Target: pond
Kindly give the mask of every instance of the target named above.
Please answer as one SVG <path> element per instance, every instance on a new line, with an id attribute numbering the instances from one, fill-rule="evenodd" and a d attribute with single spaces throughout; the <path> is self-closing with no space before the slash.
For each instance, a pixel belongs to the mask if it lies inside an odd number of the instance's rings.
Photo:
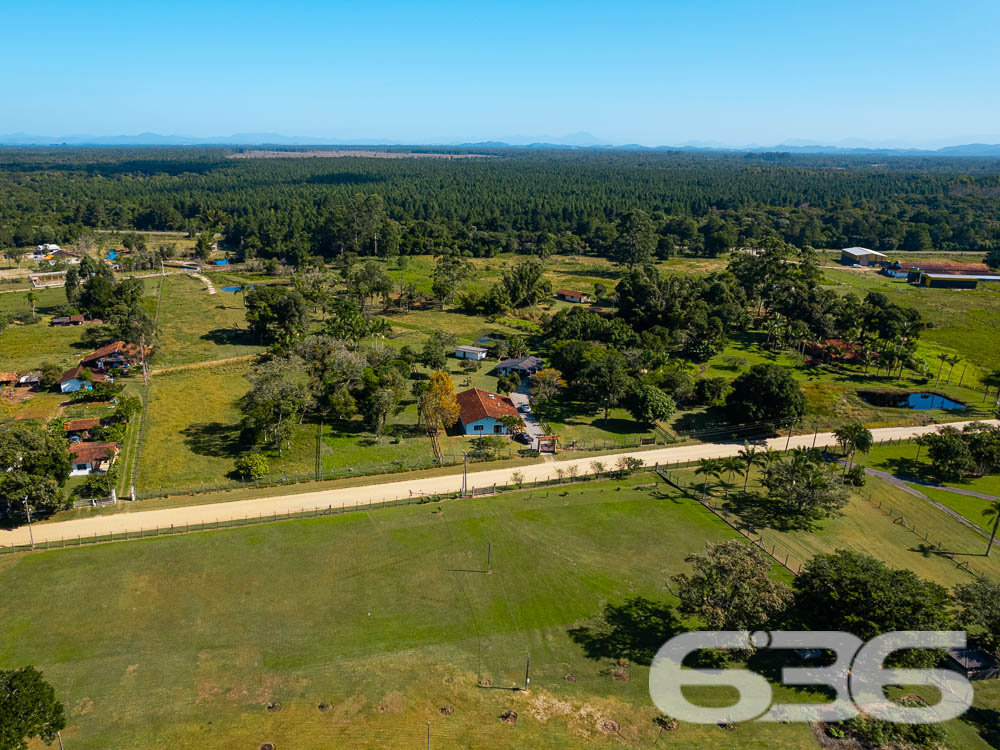
<path id="1" fill-rule="evenodd" d="M 939 394 L 927 392 L 910 393 L 902 392 L 859 392 L 859 396 L 865 401 L 873 405 L 881 407 L 901 408 L 913 410 L 964 410 L 968 408 L 965 404 Z"/>
<path id="2" fill-rule="evenodd" d="M 240 291 L 240 286 L 224 286 L 220 288 L 222 291 L 235 293 Z M 249 285 L 247 288 L 248 291 L 254 289 L 254 285 Z"/>

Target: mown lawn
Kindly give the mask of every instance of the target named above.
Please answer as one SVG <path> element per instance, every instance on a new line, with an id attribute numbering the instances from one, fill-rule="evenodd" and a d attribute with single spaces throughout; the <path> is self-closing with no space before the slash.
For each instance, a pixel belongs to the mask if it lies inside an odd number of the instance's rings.
<path id="1" fill-rule="evenodd" d="M 663 584 L 666 576 L 685 567 L 683 556 L 734 534 L 702 508 L 634 490 L 644 478 L 385 511 L 29 556 L 0 558 L 0 583 L 9 594 L 0 603 L 0 667 L 34 663 L 51 679 L 70 716 L 63 740 L 73 748 L 254 747 L 421 747 L 430 721 L 432 746 L 516 748 L 620 748 L 622 740 L 597 729 L 601 717 L 616 720 L 629 745 L 650 746 L 659 737 L 646 687 L 648 657 L 676 627 Z M 738 730 L 741 747 L 811 748 L 811 735 L 805 726 L 748 725 Z M 716 727 L 687 726 L 661 736 L 657 746 L 730 748 L 734 736 Z M 531 655 L 531 692 L 476 688 L 480 679 L 502 688 L 523 682 L 526 649 Z M 631 680 L 618 682 L 609 674 L 612 658 L 629 653 Z M 599 615 L 606 603 L 622 609 L 623 617 L 609 633 Z M 492 575 L 483 574 L 487 542 L 493 543 Z M 513 727 L 497 718 L 507 708 L 519 713 Z M 281 712 L 267 712 L 265 703 L 281 702 Z"/>
<path id="2" fill-rule="evenodd" d="M 235 459 L 251 447 L 241 442 L 237 401 L 250 386 L 243 376 L 248 366 L 241 364 L 179 371 L 157 374 L 152 379 L 144 417 L 145 425 L 140 448 L 137 490 L 154 490 L 164 488 L 188 489 L 228 482 L 234 470 Z M 291 441 L 291 449 L 269 457 L 272 473 L 302 474 L 314 471 L 317 433 L 317 426 L 305 424 L 294 429 Z"/>
<path id="3" fill-rule="evenodd" d="M 658 732 L 647 688 L 649 658 L 668 637 L 691 624 L 677 619 L 664 582 L 707 542 L 735 538 L 735 533 L 697 503 L 639 488 L 651 479 L 642 474 L 629 480 L 597 482 L 477 499 L 79 549 L 0 557 L 0 583 L 10 595 L 0 601 L 0 667 L 35 663 L 53 683 L 70 716 L 63 740 L 73 748 L 248 747 L 422 747 L 430 722 L 432 747 L 559 748 L 675 747 L 804 749 L 816 746 L 807 725 L 744 723 L 735 732 L 684 723 L 674 732 Z M 965 723 L 949 724 L 949 747 L 959 750 L 987 747 Z M 531 656 L 531 691 L 499 690 L 523 683 L 526 651 Z M 628 680 L 617 680 L 612 670 L 619 658 L 626 659 Z M 600 731 L 601 718 L 618 722 L 621 734 Z M 498 716 L 510 708 L 518 713 L 516 725 L 503 724 Z M 778 687 L 776 700 L 804 700 L 803 696 Z M 996 695 L 980 700 L 983 711 L 994 715 Z M 484 574 L 487 543 L 492 543 L 492 574 Z M 875 534 L 869 548 L 881 555 L 882 537 Z"/>

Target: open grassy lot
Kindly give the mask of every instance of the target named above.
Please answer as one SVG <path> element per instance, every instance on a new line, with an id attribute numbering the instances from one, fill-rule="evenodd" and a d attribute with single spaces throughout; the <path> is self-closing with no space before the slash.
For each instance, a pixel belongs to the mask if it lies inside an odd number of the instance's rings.
<path id="1" fill-rule="evenodd" d="M 241 295 L 220 290 L 230 280 L 221 274 L 213 274 L 211 280 L 219 291 L 213 295 L 208 294 L 203 281 L 184 275 L 169 275 L 164 278 L 158 321 L 159 334 L 155 362 L 156 367 L 175 365 L 236 357 L 263 351 L 265 347 L 258 345 L 248 330 Z"/>
<path id="2" fill-rule="evenodd" d="M 239 424 L 240 414 L 235 401 L 249 388 L 244 378 L 245 365 L 231 365 L 212 368 L 199 368 L 159 374 L 152 379 L 144 416 L 145 424 L 140 449 L 137 489 L 148 490 L 171 487 L 186 488 L 225 481 L 234 468 L 234 460 L 248 447 L 241 444 Z M 312 471 L 315 465 L 316 429 L 315 425 L 304 425 L 294 430 L 290 449 L 281 457 L 270 457 L 272 472 L 302 473 Z"/>
<path id="3" fill-rule="evenodd" d="M 934 326 L 921 334 L 921 339 L 946 349 L 950 349 L 986 370 L 1000 367 L 1000 348 L 996 343 L 996 322 L 1000 317 L 1000 289 L 988 284 L 976 290 L 933 289 L 914 286 L 903 279 L 892 279 L 877 275 L 874 271 L 859 273 L 848 270 L 825 269 L 824 273 L 836 290 L 843 293 L 852 292 L 862 298 L 869 290 L 883 293 L 894 303 L 918 309 Z"/>
<path id="4" fill-rule="evenodd" d="M 862 495 L 854 494 L 841 515 L 824 521 L 811 531 L 780 532 L 762 525 L 754 530 L 762 536 L 769 551 L 774 546 L 776 555 L 783 560 L 786 554 L 793 570 L 816 554 L 848 549 L 873 555 L 896 567 L 909 569 L 926 578 L 948 586 L 971 581 L 971 573 L 958 566 L 964 562 L 978 574 L 1000 579 L 1000 556 L 985 557 L 986 539 L 929 503 L 877 478 L 869 477 Z M 675 474 L 694 496 L 700 496 L 703 478 L 688 470 Z M 709 480 L 709 495 L 714 505 L 722 505 L 723 489 Z M 751 474 L 751 489 L 757 480 Z"/>
<path id="5" fill-rule="evenodd" d="M 912 442 L 878 445 L 867 455 L 858 455 L 857 462 L 867 466 L 896 474 L 904 478 L 910 478 L 924 482 L 930 482 L 972 491 L 1000 496 L 1000 475 L 990 474 L 980 477 L 970 477 L 960 481 L 940 481 L 932 474 L 930 462 L 924 449 L 920 449 L 918 461 L 918 445 Z M 919 489 L 924 490 L 919 484 L 915 484 Z"/>
<path id="6" fill-rule="evenodd" d="M 0 667 L 32 662 L 44 671 L 69 711 L 66 744 L 75 748 L 246 747 L 422 747 L 430 721 L 432 747 L 553 748 L 671 747 L 812 748 L 816 743 L 806 725 L 743 724 L 735 731 L 684 724 L 676 732 L 658 732 L 647 691 L 647 666 L 652 653 L 680 627 L 663 582 L 686 566 L 682 559 L 708 542 L 735 537 L 735 533 L 697 503 L 639 489 L 647 476 L 329 518 L 72 550 L 0 557 L 0 583 L 10 595 L 0 601 Z M 967 724 L 952 722 L 948 745 L 956 750 L 987 747 Z M 503 690 L 523 682 L 526 650 L 531 656 L 531 691 Z M 627 658 L 627 680 L 615 679 L 616 659 Z M 518 713 L 516 725 L 503 724 L 498 716 L 510 708 Z M 492 574 L 484 574 L 487 541 L 493 543 Z M 601 731 L 602 718 L 618 722 L 621 734 Z M 790 690 L 780 689 L 778 700 L 797 700 Z"/>

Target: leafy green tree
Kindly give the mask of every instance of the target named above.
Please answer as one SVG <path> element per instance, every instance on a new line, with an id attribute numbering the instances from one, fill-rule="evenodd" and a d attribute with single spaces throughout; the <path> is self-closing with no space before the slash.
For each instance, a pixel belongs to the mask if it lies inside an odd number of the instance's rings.
<path id="1" fill-rule="evenodd" d="M 613 260 L 630 268 L 647 263 L 651 260 L 657 245 L 657 240 L 653 224 L 646 212 L 639 209 L 635 209 L 623 215 L 618 221 L 618 233 L 614 242 L 613 253 Z"/>
<path id="2" fill-rule="evenodd" d="M 433 331 L 425 341 L 419 357 L 420 363 L 432 370 L 446 370 L 449 352 L 455 345 L 455 335 L 441 331 Z"/>
<path id="3" fill-rule="evenodd" d="M 62 489 L 68 478 L 72 466 L 64 438 L 54 436 L 38 424 L 29 422 L 14 422 L 0 425 L 0 496 L 6 501 L 8 513 L 14 508 L 19 510 L 26 499 L 31 510 L 56 510 L 67 502 Z"/>
<path id="4" fill-rule="evenodd" d="M 587 364 L 574 381 L 581 386 L 581 396 L 603 411 L 604 421 L 608 421 L 610 409 L 616 407 L 634 388 L 634 381 L 623 355 L 615 350 L 607 350 L 598 355 Z"/>
<path id="5" fill-rule="evenodd" d="M 695 383 L 695 395 L 699 403 L 711 406 L 718 406 L 724 403 L 727 394 L 729 390 L 729 383 L 727 379 L 722 377 L 710 377 L 708 378 L 699 378 Z"/>
<path id="6" fill-rule="evenodd" d="M 504 395 L 507 395 L 515 391 L 520 387 L 521 381 L 521 377 L 516 373 L 512 372 L 501 375 L 497 377 L 497 392 Z"/>
<path id="7" fill-rule="evenodd" d="M 208 260 L 213 250 L 212 245 L 213 243 L 209 233 L 203 232 L 197 235 L 194 251 L 196 256 L 201 260 L 204 261 Z"/>
<path id="8" fill-rule="evenodd" d="M 459 285 L 472 273 L 472 265 L 466 260 L 459 256 L 449 255 L 440 255 L 437 260 L 432 276 L 431 294 L 439 301 L 442 308 L 452 300 L 457 292 Z"/>
<path id="9" fill-rule="evenodd" d="M 367 368 L 363 377 L 358 399 L 361 413 L 369 430 L 380 440 L 385 431 L 388 418 L 402 410 L 402 399 L 405 395 L 404 380 L 397 370 L 389 367 Z"/>
<path id="10" fill-rule="evenodd" d="M 800 419 L 805 411 L 806 401 L 801 389 L 789 370 L 774 364 L 762 363 L 755 366 L 735 379 L 732 385 L 732 390 L 726 400 L 726 406 L 732 418 L 737 422 L 744 423 L 786 422 Z"/>
<path id="11" fill-rule="evenodd" d="M 972 582 L 960 584 L 954 588 L 953 597 L 958 610 L 957 619 L 959 626 L 967 630 L 975 641 L 993 655 L 1000 657 L 1000 582 L 977 576 Z"/>
<path id="12" fill-rule="evenodd" d="M 235 467 L 238 474 L 245 479 L 255 481 L 266 477 L 270 472 L 270 465 L 269 461 L 265 455 L 258 453 L 252 453 L 239 457 L 236 462 Z"/>
<path id="13" fill-rule="evenodd" d="M 41 364 L 41 373 L 42 377 L 41 384 L 43 387 L 50 388 L 58 384 L 60 378 L 63 370 L 58 364 L 46 362 Z"/>
<path id="14" fill-rule="evenodd" d="M 431 373 L 427 388 L 422 393 L 418 401 L 418 407 L 423 417 L 424 423 L 432 434 L 436 434 L 441 427 L 446 428 L 455 424 L 458 420 L 460 413 L 460 408 L 455 395 L 453 383 L 447 372 L 439 370 Z"/>
<path id="15" fill-rule="evenodd" d="M 786 584 L 770 579 L 771 560 L 755 547 L 736 540 L 723 542 L 707 544 L 705 555 L 688 555 L 684 560 L 693 566 L 693 574 L 677 574 L 671 578 L 680 601 L 678 609 L 682 614 L 698 617 L 706 628 L 717 630 L 754 630 L 768 625 L 782 613 L 792 596 Z"/>
<path id="16" fill-rule="evenodd" d="M 516 264 L 511 268 L 502 273 L 499 284 L 513 308 L 520 308 L 536 304 L 552 294 L 552 284 L 544 275 L 544 266 L 541 260 L 531 259 Z"/>
<path id="17" fill-rule="evenodd" d="M 961 436 L 969 449 L 976 473 L 982 475 L 1000 470 L 1000 426 L 992 425 L 982 422 L 975 422 L 964 427 Z"/>
<path id="18" fill-rule="evenodd" d="M 530 385 L 532 394 L 536 403 L 543 407 L 556 397 L 563 388 L 567 385 L 560 370 L 553 368 L 545 368 L 533 374 L 530 379 Z"/>
<path id="19" fill-rule="evenodd" d="M 780 529 L 809 529 L 817 522 L 838 513 L 848 501 L 849 493 L 839 478 L 834 475 L 821 460 L 815 459 L 811 452 L 798 450 L 787 460 L 772 461 L 766 470 L 762 483 L 768 491 L 768 502 L 779 506 Z"/>
<path id="20" fill-rule="evenodd" d="M 67 726 L 63 706 L 56 698 L 55 692 L 38 670 L 31 666 L 13 670 L 0 670 L 0 750 L 27 750 L 29 740 L 37 738 L 50 746 L 59 732 Z"/>
<path id="21" fill-rule="evenodd" d="M 992 271 L 1000 270 L 1000 247 L 994 247 L 988 251 L 983 261 Z"/>
<path id="22" fill-rule="evenodd" d="M 297 290 L 274 285 L 257 286 L 246 295 L 246 316 L 249 327 L 262 342 L 275 343 L 283 347 L 288 347 L 304 333 L 308 320 L 308 309 L 306 301 Z"/>
<path id="23" fill-rule="evenodd" d="M 950 598 L 946 589 L 938 584 L 924 580 L 910 570 L 896 569 L 869 555 L 845 550 L 838 550 L 831 554 L 820 554 L 811 559 L 792 583 L 794 593 L 793 620 L 797 626 L 810 630 L 835 630 L 849 632 L 866 641 L 884 633 L 905 630 L 951 630 Z M 924 667 L 931 666 L 940 658 L 939 654 L 922 650 L 911 650 L 897 653 L 890 661 L 906 666 Z"/>
<path id="24" fill-rule="evenodd" d="M 917 438 L 920 444 L 927 447 L 927 453 L 931 461 L 933 471 L 937 477 L 943 481 L 957 481 L 975 468 L 975 463 L 969 448 L 959 431 L 953 427 L 945 426 L 935 433 L 927 433 Z"/>
<path id="25" fill-rule="evenodd" d="M 243 427 L 256 442 L 270 445 L 282 455 L 283 446 L 290 438 L 294 424 L 299 420 L 309 401 L 308 380 L 303 368 L 298 364 L 285 359 L 275 359 L 255 367 L 246 376 L 251 388 L 238 402 L 243 415 Z"/>
<path id="26" fill-rule="evenodd" d="M 706 221 L 698 230 L 702 235 L 705 254 L 710 257 L 716 257 L 730 250 L 736 244 L 736 234 L 730 226 L 714 215 L 710 215 Z"/>
<path id="27" fill-rule="evenodd" d="M 651 385 L 641 385 L 634 389 L 628 400 L 628 409 L 636 421 L 648 424 L 652 424 L 669 419 L 676 410 L 676 404 L 673 399 L 658 387 Z"/>

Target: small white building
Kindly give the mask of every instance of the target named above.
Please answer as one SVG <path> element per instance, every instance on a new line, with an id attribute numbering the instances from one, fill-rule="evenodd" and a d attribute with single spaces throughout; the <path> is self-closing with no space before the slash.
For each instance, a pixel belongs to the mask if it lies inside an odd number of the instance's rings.
<path id="1" fill-rule="evenodd" d="M 842 253 L 841 262 L 845 264 L 852 265 L 857 264 L 861 266 L 868 266 L 875 262 L 887 260 L 888 256 L 882 253 L 861 247 L 842 248 Z"/>
<path id="2" fill-rule="evenodd" d="M 455 347 L 455 357 L 461 359 L 484 360 L 488 353 L 487 349 L 479 347 L 461 345 Z"/>
<path id="3" fill-rule="evenodd" d="M 41 256 L 61 250 L 60 245 L 53 243 L 49 243 L 45 244 L 41 244 L 36 246 L 36 253 Z"/>

